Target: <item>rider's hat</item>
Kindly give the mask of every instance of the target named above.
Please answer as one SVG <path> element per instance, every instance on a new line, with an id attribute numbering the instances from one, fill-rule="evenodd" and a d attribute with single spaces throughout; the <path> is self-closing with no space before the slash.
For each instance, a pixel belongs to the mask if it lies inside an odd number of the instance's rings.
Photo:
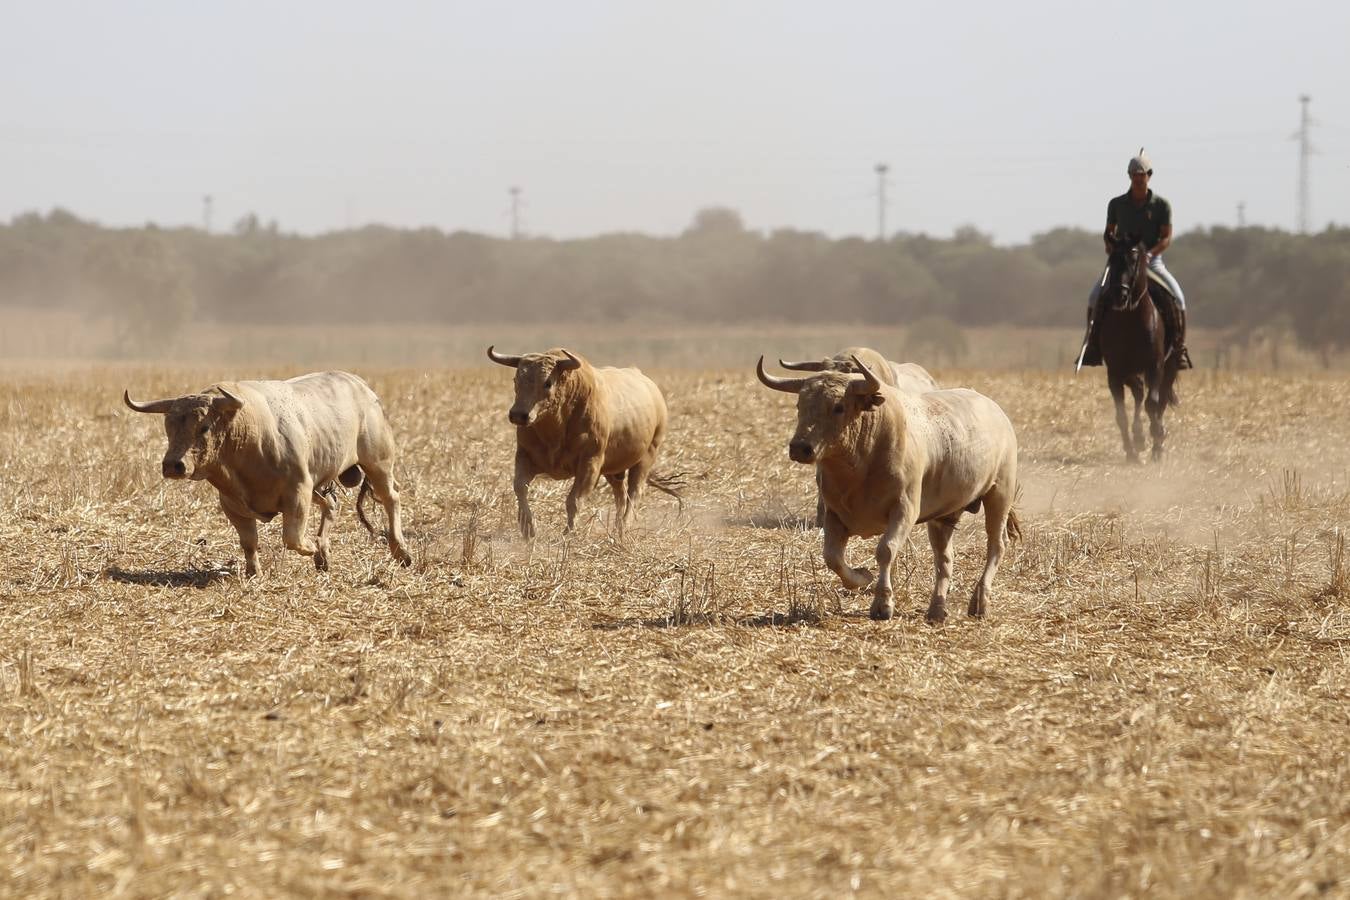
<path id="1" fill-rule="evenodd" d="M 1132 175 L 1137 172 L 1143 172 L 1150 176 L 1154 173 L 1151 159 L 1145 152 L 1142 146 L 1138 153 L 1130 159 L 1127 172 Z"/>

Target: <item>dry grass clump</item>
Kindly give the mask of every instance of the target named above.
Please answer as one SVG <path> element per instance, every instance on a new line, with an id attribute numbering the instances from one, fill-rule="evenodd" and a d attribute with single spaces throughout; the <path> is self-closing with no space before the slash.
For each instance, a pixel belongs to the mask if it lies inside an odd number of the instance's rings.
<path id="1" fill-rule="evenodd" d="M 653 492 L 619 544 L 606 489 L 594 496 L 573 536 L 562 535 L 564 485 L 537 483 L 532 496 L 542 535 L 531 547 L 516 537 L 508 379 L 487 363 L 473 371 L 367 371 L 399 435 L 412 569 L 400 568 L 356 526 L 348 495 L 335 529 L 329 574 L 281 548 L 278 523 L 262 528 L 261 578 L 242 580 L 235 536 L 206 485 L 163 482 L 160 422 L 119 407 L 124 383 L 146 396 L 190 390 L 240 371 L 129 369 L 5 376 L 0 392 L 0 747 L 0 881 L 12 895 L 742 895 L 1322 897 L 1350 892 L 1350 628 L 1344 534 L 1349 514 L 1350 383 L 1334 378 L 1207 375 L 1187 379 L 1163 465 L 1126 467 L 1101 378 L 950 370 L 939 378 L 985 391 L 1007 408 L 1022 441 L 1024 541 L 1005 560 L 986 621 L 923 625 L 933 567 L 920 536 L 900 561 L 895 622 L 867 621 L 868 595 L 843 590 L 821 564 L 811 474 L 785 457 L 794 407 L 744 371 L 657 370 L 673 414 L 664 467 L 688 473 L 687 509 Z M 968 520 L 957 536 L 954 599 L 971 590 L 983 557 L 983 531 Z"/>

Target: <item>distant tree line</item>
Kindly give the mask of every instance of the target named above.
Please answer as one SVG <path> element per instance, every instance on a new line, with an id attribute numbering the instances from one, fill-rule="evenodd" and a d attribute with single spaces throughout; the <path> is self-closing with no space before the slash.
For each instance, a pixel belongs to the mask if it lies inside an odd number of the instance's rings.
<path id="1" fill-rule="evenodd" d="M 687 231 L 676 237 L 615 234 L 572 240 L 494 238 L 475 233 L 369 227 L 309 237 L 294 236 L 248 215 L 228 234 L 189 228 L 105 228 L 61 210 L 20 215 L 0 228 L 0 305 L 55 307 L 105 313 L 127 334 L 170 335 L 191 320 L 250 323 L 579 321 L 592 322 L 834 322 L 904 325 L 920 320 L 968 325 L 1080 325 L 1088 289 L 1104 262 L 1098 232 L 1055 228 L 1020 246 L 1002 247 L 971 226 L 958 229 L 951 239 L 902 234 L 883 242 L 789 230 L 762 233 L 746 229 L 735 211 L 712 207 L 698 212 Z M 1180 234 L 1168 263 L 1185 286 L 1195 325 L 1221 329 L 1238 342 L 1288 333 L 1325 360 L 1350 344 L 1350 229 L 1334 227 L 1307 237 L 1263 228 L 1211 228 Z"/>

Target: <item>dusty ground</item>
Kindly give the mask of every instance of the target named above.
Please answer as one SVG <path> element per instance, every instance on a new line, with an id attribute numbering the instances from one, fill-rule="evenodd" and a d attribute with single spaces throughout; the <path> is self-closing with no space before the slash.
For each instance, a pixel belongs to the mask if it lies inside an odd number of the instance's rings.
<path id="1" fill-rule="evenodd" d="M 1022 440 L 1024 539 L 1001 569 L 987 621 L 923 625 L 932 564 L 918 538 L 899 564 L 908 592 L 891 624 L 866 620 L 867 595 L 842 590 L 820 563 L 810 473 L 786 459 L 792 402 L 755 384 L 752 371 L 659 371 L 674 417 L 665 465 L 691 473 L 686 515 L 662 495 L 651 496 L 623 546 L 613 539 L 606 491 L 595 495 L 575 538 L 562 539 L 562 486 L 535 488 L 542 537 L 531 550 L 515 536 L 507 373 L 486 363 L 467 371 L 367 371 L 400 434 L 413 569 L 401 569 L 357 528 L 349 500 L 339 517 L 330 574 L 281 549 L 278 523 L 263 528 L 262 577 L 245 583 L 234 535 L 206 485 L 162 482 L 160 420 L 121 408 L 122 386 L 141 396 L 182 393 L 238 371 L 115 369 L 3 374 L 0 387 L 0 858 L 0 892 L 18 896 L 418 895 L 1075 896 L 1317 897 L 1350 895 L 1350 575 L 1342 537 L 1350 512 L 1350 379 L 1342 377 L 1229 375 L 1188 377 L 1163 466 L 1124 466 L 1102 376 L 939 371 L 939 377 L 985 391 L 1008 409 Z M 952 609 L 960 611 L 982 559 L 981 530 L 968 518 L 960 531 Z M 853 543 L 855 565 L 873 550 Z"/>

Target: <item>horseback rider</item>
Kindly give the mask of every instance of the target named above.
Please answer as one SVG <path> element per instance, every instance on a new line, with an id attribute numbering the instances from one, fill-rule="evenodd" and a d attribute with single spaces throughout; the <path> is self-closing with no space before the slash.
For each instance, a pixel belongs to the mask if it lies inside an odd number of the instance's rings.
<path id="1" fill-rule="evenodd" d="M 1191 368 L 1191 363 L 1185 345 L 1185 301 L 1180 285 L 1164 265 L 1162 254 L 1171 244 L 1173 229 L 1170 203 L 1148 187 L 1153 173 L 1152 161 L 1141 146 L 1139 153 L 1130 159 L 1127 170 L 1130 180 L 1130 190 L 1109 200 L 1106 225 L 1103 236 L 1106 253 L 1109 257 L 1115 249 L 1116 240 L 1127 235 L 1137 236 L 1145 247 L 1145 258 L 1149 268 L 1165 285 L 1172 301 L 1170 315 L 1174 344 L 1172 351 L 1179 358 L 1179 368 Z M 1088 310 L 1089 333 L 1082 358 L 1082 366 L 1102 365 L 1099 336 L 1104 312 L 1101 296 L 1106 279 L 1104 272 L 1097 280 L 1090 294 Z"/>

